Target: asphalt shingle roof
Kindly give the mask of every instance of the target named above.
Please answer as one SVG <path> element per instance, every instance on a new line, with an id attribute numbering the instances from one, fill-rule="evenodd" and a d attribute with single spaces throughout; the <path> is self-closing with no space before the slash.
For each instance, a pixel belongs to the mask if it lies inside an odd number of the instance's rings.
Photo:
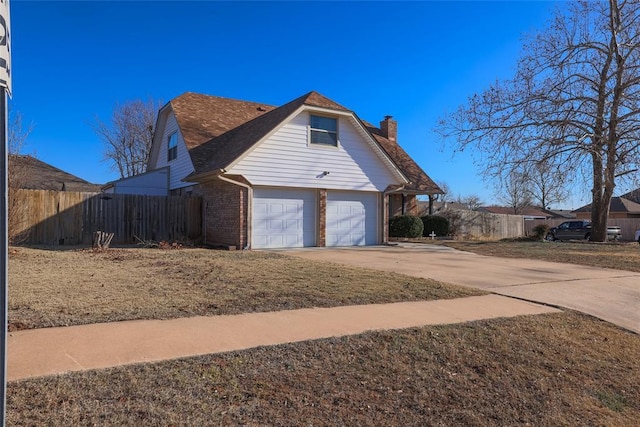
<path id="1" fill-rule="evenodd" d="M 386 138 L 381 134 L 381 130 L 369 125 L 368 129 L 387 154 L 394 162 L 404 174 L 410 182 L 404 188 L 405 190 L 419 194 L 443 194 L 442 190 L 436 184 L 404 150 L 399 144 Z"/>
<path id="2" fill-rule="evenodd" d="M 623 213 L 629 213 L 640 214 L 640 204 L 623 197 L 624 196 L 618 197 L 612 197 L 610 204 L 610 212 Z M 573 211 L 574 212 L 592 212 L 592 206 L 593 205 L 589 204 Z"/>
<path id="3" fill-rule="evenodd" d="M 92 184 L 85 180 L 64 171 L 31 156 L 25 155 L 10 155 L 8 160 L 10 171 L 16 174 L 17 178 L 10 181 L 14 187 L 25 189 L 66 191 L 89 192 L 99 192 L 101 187 L 96 184 Z"/>

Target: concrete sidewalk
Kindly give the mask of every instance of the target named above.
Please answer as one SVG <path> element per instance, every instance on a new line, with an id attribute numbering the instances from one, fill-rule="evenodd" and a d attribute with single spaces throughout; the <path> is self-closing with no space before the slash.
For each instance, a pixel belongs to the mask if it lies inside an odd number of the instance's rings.
<path id="1" fill-rule="evenodd" d="M 317 308 L 224 316 L 197 317 L 168 320 L 133 321 L 19 331 L 10 333 L 8 340 L 8 380 L 14 380 L 77 371 L 164 360 L 245 349 L 254 347 L 349 335 L 372 330 L 396 329 L 429 325 L 456 323 L 486 319 L 559 312 L 553 308 L 496 295 L 489 295 L 448 300 L 426 301 L 327 308 Z"/>

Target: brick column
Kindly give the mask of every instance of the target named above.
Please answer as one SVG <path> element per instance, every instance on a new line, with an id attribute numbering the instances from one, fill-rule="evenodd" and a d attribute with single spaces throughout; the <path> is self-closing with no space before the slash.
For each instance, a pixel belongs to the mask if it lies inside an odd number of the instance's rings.
<path id="1" fill-rule="evenodd" d="M 327 189 L 319 189 L 319 198 L 318 221 L 319 226 L 318 235 L 318 239 L 317 246 L 322 247 L 326 246 L 326 215 L 327 193 Z"/>
<path id="2" fill-rule="evenodd" d="M 381 215 L 382 219 L 382 244 L 387 244 L 389 240 L 389 232 L 388 228 L 389 218 L 389 207 L 390 199 L 391 195 L 385 195 L 383 192 L 381 196 L 382 198 L 382 211 Z"/>

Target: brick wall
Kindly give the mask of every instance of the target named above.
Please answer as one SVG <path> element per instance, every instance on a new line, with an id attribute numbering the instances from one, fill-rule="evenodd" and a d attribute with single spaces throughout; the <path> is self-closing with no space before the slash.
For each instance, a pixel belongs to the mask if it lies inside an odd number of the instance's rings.
<path id="1" fill-rule="evenodd" d="M 415 195 L 408 195 L 405 199 L 405 214 L 408 215 L 412 215 L 416 216 L 419 215 L 418 205 L 417 200 L 417 196 Z"/>
<path id="2" fill-rule="evenodd" d="M 319 222 L 319 229 L 317 247 L 326 247 L 326 216 L 327 194 L 327 189 L 319 189 Z"/>
<path id="3" fill-rule="evenodd" d="M 419 214 L 418 203 L 416 195 L 406 195 L 403 199 L 403 194 L 390 194 L 388 204 L 389 202 L 389 213 L 391 217 L 398 216 L 403 214 L 403 203 L 404 205 L 404 214 L 418 216 Z"/>
<path id="4" fill-rule="evenodd" d="M 388 243 L 389 239 L 389 211 L 390 197 L 383 196 L 382 199 L 382 242 L 380 243 L 384 244 Z"/>
<path id="5" fill-rule="evenodd" d="M 202 195 L 203 203 L 203 241 L 208 245 L 232 247 L 236 249 L 243 249 L 247 244 L 247 226 L 248 190 L 243 187 L 219 180 L 214 180 L 197 186 L 196 192 Z"/>
<path id="6" fill-rule="evenodd" d="M 392 217 L 402 215 L 402 194 L 391 194 L 388 196 L 389 216 Z"/>
<path id="7" fill-rule="evenodd" d="M 193 185 L 176 189 L 174 189 L 169 191 L 169 195 L 174 196 L 184 196 L 182 197 L 195 196 L 200 197 L 201 195 L 198 191 L 199 186 L 197 185 Z"/>

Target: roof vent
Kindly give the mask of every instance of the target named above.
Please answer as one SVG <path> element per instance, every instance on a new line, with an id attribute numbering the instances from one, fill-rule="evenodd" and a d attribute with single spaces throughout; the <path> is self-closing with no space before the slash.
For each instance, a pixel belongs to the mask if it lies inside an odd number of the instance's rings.
<path id="1" fill-rule="evenodd" d="M 256 110 L 263 112 L 267 110 L 263 107 L 261 106 L 260 106 L 256 108 L 258 109 Z"/>

